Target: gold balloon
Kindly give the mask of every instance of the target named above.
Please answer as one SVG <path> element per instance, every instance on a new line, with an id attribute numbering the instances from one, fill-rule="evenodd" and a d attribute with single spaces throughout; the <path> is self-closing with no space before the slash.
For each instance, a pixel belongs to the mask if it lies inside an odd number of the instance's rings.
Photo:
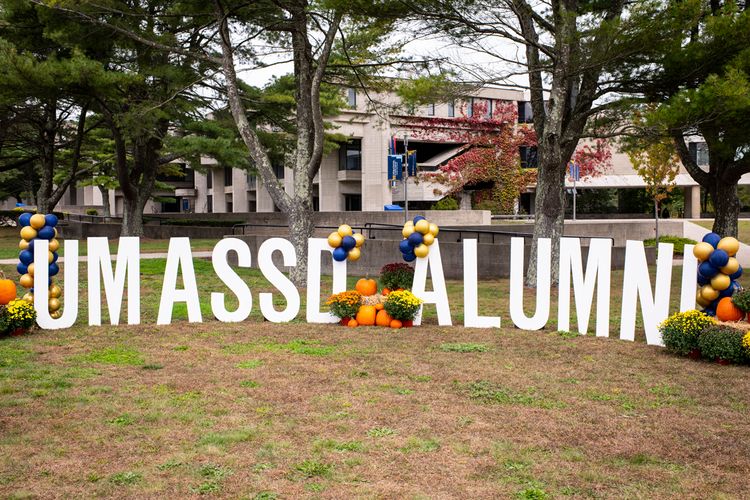
<path id="1" fill-rule="evenodd" d="M 698 290 L 696 296 L 696 303 L 702 307 L 707 307 L 710 303 L 711 302 L 707 300 L 702 297 L 701 290 Z"/>
<path id="2" fill-rule="evenodd" d="M 345 224 L 341 224 L 343 225 L 340 225 L 337 232 L 342 238 L 345 236 L 351 236 L 353 233 L 352 229 L 349 225 Z"/>
<path id="3" fill-rule="evenodd" d="M 48 301 L 48 307 L 50 312 L 58 311 L 57 310 L 61 308 L 61 303 L 59 299 L 55 298 L 50 298 Z"/>
<path id="4" fill-rule="evenodd" d="M 364 243 L 365 242 L 365 238 L 363 234 L 361 233 L 354 233 L 353 236 L 356 242 L 356 248 L 357 248 L 361 247 Z"/>
<path id="5" fill-rule="evenodd" d="M 430 228 L 430 223 L 425 219 L 420 219 L 414 226 L 415 231 L 416 231 L 424 235 L 428 233 Z"/>
<path id="6" fill-rule="evenodd" d="M 53 262 L 54 258 L 54 255 L 52 251 L 48 252 L 48 264 Z"/>
<path id="7" fill-rule="evenodd" d="M 708 301 L 709 303 L 716 299 L 719 295 L 719 291 L 715 290 L 711 285 L 705 285 L 701 288 L 700 293 L 704 300 Z"/>
<path id="8" fill-rule="evenodd" d="M 52 252 L 56 252 L 59 248 L 60 244 L 59 245 L 59 240 L 55 239 L 51 239 L 53 240 L 50 240 L 48 249 Z"/>
<path id="9" fill-rule="evenodd" d="M 406 238 L 411 235 L 414 231 L 414 227 L 413 222 L 409 221 L 404 224 L 404 226 L 402 232 L 403 237 Z"/>
<path id="10" fill-rule="evenodd" d="M 33 227 L 29 226 L 26 226 L 21 229 L 20 234 L 23 239 L 27 241 L 31 241 L 32 240 L 37 236 L 37 232 Z"/>
<path id="11" fill-rule="evenodd" d="M 28 274 L 25 274 L 20 277 L 19 282 L 21 286 L 28 289 L 28 288 L 32 288 L 34 285 L 34 280 L 32 276 Z"/>
<path id="12" fill-rule="evenodd" d="M 58 298 L 61 296 L 62 292 L 61 288 L 56 284 L 53 284 L 49 289 L 49 296 L 53 298 Z"/>
<path id="13" fill-rule="evenodd" d="M 38 230 L 45 226 L 45 216 L 42 214 L 36 214 L 31 217 L 29 222 L 31 227 L 37 230 Z"/>
<path id="14" fill-rule="evenodd" d="M 348 251 L 350 252 L 346 255 L 348 260 L 353 262 L 358 260 L 361 256 L 361 252 L 359 248 L 355 247 Z"/>
<path id="15" fill-rule="evenodd" d="M 736 238 L 732 237 L 725 237 L 720 240 L 717 246 L 717 249 L 721 249 L 727 252 L 728 256 L 734 256 L 739 249 L 739 242 Z"/>
<path id="16" fill-rule="evenodd" d="M 429 233 L 433 235 L 435 237 L 437 237 L 439 232 L 439 228 L 437 224 L 433 223 L 430 223 L 429 226 Z"/>
<path id="17" fill-rule="evenodd" d="M 328 243 L 332 248 L 336 248 L 340 246 L 342 241 L 342 236 L 337 232 L 332 232 L 328 237 Z"/>
<path id="18" fill-rule="evenodd" d="M 34 293 L 28 292 L 23 295 L 22 300 L 33 304 L 34 298 L 33 294 Z"/>
<path id="19" fill-rule="evenodd" d="M 414 248 L 414 254 L 418 257 L 422 258 L 427 256 L 429 252 L 429 250 L 428 246 L 423 243 Z"/>
<path id="20" fill-rule="evenodd" d="M 721 291 L 727 289 L 731 285 L 731 281 L 730 277 L 723 273 L 719 273 L 711 279 L 711 286 L 714 290 Z"/>
<path id="21" fill-rule="evenodd" d="M 54 234 L 53 238 L 57 238 L 59 234 L 59 232 L 57 228 L 58 227 L 55 227 L 53 228 Z"/>
<path id="22" fill-rule="evenodd" d="M 35 267 L 33 262 L 27 266 L 27 273 L 31 276 L 33 277 L 34 275 L 34 271 Z"/>
<path id="23" fill-rule="evenodd" d="M 739 263 L 736 258 L 730 257 L 726 266 L 719 268 L 721 272 L 728 275 L 734 274 L 739 268 Z"/>
<path id="24" fill-rule="evenodd" d="M 20 241 L 18 246 L 20 250 L 24 250 L 28 249 L 29 245 L 29 242 L 23 239 Z"/>
<path id="25" fill-rule="evenodd" d="M 433 243 L 435 238 L 432 234 L 428 232 L 427 234 L 424 234 L 423 239 L 423 243 L 428 246 L 429 246 Z"/>
<path id="26" fill-rule="evenodd" d="M 62 312 L 61 310 L 57 310 L 55 311 L 50 313 L 50 317 L 53 319 L 58 319 L 62 316 Z"/>

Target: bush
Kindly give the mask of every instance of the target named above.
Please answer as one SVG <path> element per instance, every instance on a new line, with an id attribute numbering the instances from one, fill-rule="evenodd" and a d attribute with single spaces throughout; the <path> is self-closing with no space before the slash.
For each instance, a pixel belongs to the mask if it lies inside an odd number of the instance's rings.
<path id="1" fill-rule="evenodd" d="M 85 214 L 88 215 L 97 216 L 99 215 L 98 210 L 93 208 L 90 208 L 85 210 Z"/>
<path id="2" fill-rule="evenodd" d="M 684 244 L 696 244 L 697 242 L 691 239 L 672 235 L 659 236 L 659 243 L 672 243 L 674 246 L 674 254 L 684 254 Z M 644 241 L 644 246 L 649 247 L 655 246 L 655 239 L 651 238 Z"/>
<path id="3" fill-rule="evenodd" d="M 423 301 L 407 290 L 394 291 L 389 294 L 384 304 L 385 311 L 394 319 L 405 321 L 413 320 L 422 302 Z"/>
<path id="4" fill-rule="evenodd" d="M 742 290 L 732 295 L 732 301 L 738 308 L 744 312 L 750 312 L 750 290 Z"/>
<path id="5" fill-rule="evenodd" d="M 431 210 L 459 210 L 459 203 L 455 198 L 451 196 L 447 196 L 436 202 L 431 205 Z"/>
<path id="6" fill-rule="evenodd" d="M 380 272 L 380 283 L 382 288 L 387 288 L 391 290 L 396 290 L 400 288 L 405 289 L 410 289 L 413 282 L 414 269 L 409 265 L 405 263 L 392 263 L 384 266 L 383 267 Z"/>
<path id="7" fill-rule="evenodd" d="M 715 324 L 715 320 L 709 316 L 697 310 L 690 310 L 688 311 L 675 313 L 659 325 L 659 329 L 666 347 L 669 351 L 683 356 L 688 354 L 699 347 L 698 342 L 700 335 L 706 328 Z"/>
<path id="8" fill-rule="evenodd" d="M 34 326 L 36 318 L 36 312 L 32 304 L 22 299 L 11 300 L 6 306 L 0 306 L 0 334 L 10 333 L 17 329 L 28 329 Z"/>
<path id="9" fill-rule="evenodd" d="M 698 343 L 702 356 L 709 359 L 720 359 L 730 361 L 736 363 L 742 363 L 748 360 L 743 343 L 743 338 L 746 332 L 724 325 L 715 324 L 705 329 L 699 337 Z"/>

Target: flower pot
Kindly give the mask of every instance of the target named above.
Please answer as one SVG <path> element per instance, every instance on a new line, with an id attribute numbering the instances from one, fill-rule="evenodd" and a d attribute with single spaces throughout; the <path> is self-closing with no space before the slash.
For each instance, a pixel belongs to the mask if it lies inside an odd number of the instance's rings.
<path id="1" fill-rule="evenodd" d="M 19 336 L 25 334 L 27 331 L 27 329 L 23 328 L 17 328 L 11 332 L 11 335 L 15 336 Z"/>
<path id="2" fill-rule="evenodd" d="M 339 324 L 342 326 L 347 326 L 347 325 L 351 318 L 347 317 L 340 319 Z"/>
<path id="3" fill-rule="evenodd" d="M 719 364 L 724 366 L 732 364 L 731 363 L 731 361 L 725 359 L 719 358 L 717 358 L 716 361 Z"/>
<path id="4" fill-rule="evenodd" d="M 408 328 L 413 327 L 413 320 L 405 320 L 401 323 L 404 328 Z"/>
<path id="5" fill-rule="evenodd" d="M 701 355 L 701 353 L 700 349 L 695 348 L 697 349 L 693 349 L 688 353 L 688 357 L 691 359 L 696 360 L 700 359 Z"/>

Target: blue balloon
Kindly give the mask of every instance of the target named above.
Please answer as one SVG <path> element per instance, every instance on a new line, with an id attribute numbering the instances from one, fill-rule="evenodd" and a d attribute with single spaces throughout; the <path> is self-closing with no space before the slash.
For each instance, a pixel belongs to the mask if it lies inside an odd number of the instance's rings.
<path id="1" fill-rule="evenodd" d="M 738 270 L 734 273 L 730 275 L 731 280 L 735 280 L 742 276 L 743 272 L 743 270 L 742 266 L 739 266 Z"/>
<path id="2" fill-rule="evenodd" d="M 19 258 L 20 262 L 26 265 L 28 265 L 33 262 L 34 258 L 33 252 L 27 249 L 22 251 L 19 254 Z"/>
<path id="3" fill-rule="evenodd" d="M 727 297 L 731 297 L 735 291 L 735 290 L 730 284 L 730 287 L 726 288 L 726 289 L 719 292 L 719 299 Z"/>
<path id="4" fill-rule="evenodd" d="M 399 243 L 399 248 L 401 252 L 405 254 L 413 251 L 413 249 L 406 238 Z"/>
<path id="5" fill-rule="evenodd" d="M 19 216 L 18 219 L 18 223 L 21 227 L 25 227 L 30 225 L 30 219 L 32 215 L 31 213 L 25 212 Z"/>
<path id="6" fill-rule="evenodd" d="M 58 258 L 59 257 L 57 252 L 52 252 L 53 257 L 52 261 L 53 263 L 57 262 Z"/>
<path id="7" fill-rule="evenodd" d="M 344 236 L 341 243 L 341 247 L 348 252 L 350 250 L 356 246 L 356 240 L 351 236 Z"/>
<path id="8" fill-rule="evenodd" d="M 703 276 L 699 273 L 697 275 L 697 283 L 699 286 L 703 286 L 709 283 L 710 283 L 710 279 Z"/>
<path id="9" fill-rule="evenodd" d="M 728 262 L 729 256 L 727 252 L 721 249 L 715 249 L 711 254 L 708 260 L 714 267 L 719 268 L 726 266 Z"/>
<path id="10" fill-rule="evenodd" d="M 703 313 L 709 316 L 713 316 L 712 317 L 716 315 L 716 313 L 715 309 L 712 309 L 708 307 L 707 308 L 703 310 Z"/>
<path id="11" fill-rule="evenodd" d="M 421 220 L 423 220 L 427 219 L 423 216 L 419 215 L 413 218 L 413 224 L 417 225 L 415 224 Z"/>
<path id="12" fill-rule="evenodd" d="M 403 259 L 407 262 L 411 262 L 415 260 L 416 259 L 416 255 L 412 252 L 408 253 L 403 254 Z"/>
<path id="13" fill-rule="evenodd" d="M 707 234 L 703 237 L 702 241 L 711 244 L 715 249 L 722 237 L 717 234 L 712 232 Z"/>
<path id="14" fill-rule="evenodd" d="M 17 265 L 17 270 L 20 275 L 26 274 L 28 271 L 28 267 L 26 264 L 20 263 L 18 264 Z"/>
<path id="15" fill-rule="evenodd" d="M 339 262 L 343 261 L 347 258 L 348 252 L 342 247 L 337 247 L 333 252 L 333 258 L 334 260 Z"/>
<path id="16" fill-rule="evenodd" d="M 50 227 L 54 227 L 56 226 L 58 222 L 58 218 L 56 215 L 52 214 L 49 214 L 45 215 L 45 224 Z"/>
<path id="17" fill-rule="evenodd" d="M 423 236 L 421 233 L 415 232 L 410 235 L 407 239 L 409 243 L 412 247 L 415 247 L 423 243 Z"/>
<path id="18" fill-rule="evenodd" d="M 28 245 L 27 250 L 33 253 L 34 248 L 34 244 L 35 240 L 31 240 Z"/>
<path id="19" fill-rule="evenodd" d="M 50 240 L 54 238 L 55 236 L 55 231 L 52 227 L 46 226 L 44 226 L 38 231 L 37 236 L 39 239 Z"/>
<path id="20" fill-rule="evenodd" d="M 705 261 L 699 265 L 698 270 L 699 274 L 705 278 L 712 279 L 716 274 L 720 271 L 708 261 Z"/>
<path id="21" fill-rule="evenodd" d="M 59 272 L 59 267 L 56 263 L 53 263 L 49 264 L 49 276 L 54 276 L 58 274 Z"/>

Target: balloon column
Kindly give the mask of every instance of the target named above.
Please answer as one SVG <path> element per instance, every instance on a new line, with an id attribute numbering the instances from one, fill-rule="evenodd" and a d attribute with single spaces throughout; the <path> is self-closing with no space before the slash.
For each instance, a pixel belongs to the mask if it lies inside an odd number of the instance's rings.
<path id="1" fill-rule="evenodd" d="M 732 237 L 721 238 L 717 233 L 708 233 L 702 241 L 694 246 L 693 253 L 699 262 L 697 280 L 699 288 L 697 293 L 696 302 L 704 308 L 704 312 L 709 315 L 715 315 L 718 302 L 725 297 L 730 297 L 741 288 L 736 280 L 742 275 L 743 270 L 735 256 L 739 248 L 739 241 Z"/>
<path id="2" fill-rule="evenodd" d="M 439 227 L 434 223 L 429 222 L 424 216 L 417 216 L 411 221 L 407 221 L 404 225 L 402 232 L 404 238 L 399 245 L 403 258 L 407 262 L 412 262 L 418 257 L 426 257 L 429 253 L 429 248 L 435 240 L 439 232 Z"/>
<path id="3" fill-rule="evenodd" d="M 365 241 L 364 235 L 360 233 L 354 233 L 351 227 L 346 224 L 341 224 L 337 231 L 331 233 L 327 239 L 329 244 L 333 249 L 333 259 L 340 262 L 345 260 L 354 261 L 358 260 L 361 255 L 361 248 Z"/>
<path id="4" fill-rule="evenodd" d="M 19 283 L 28 290 L 22 298 L 33 303 L 34 299 L 34 268 L 38 263 L 34 263 L 34 243 L 39 240 L 49 240 L 49 249 L 47 262 L 49 274 L 49 290 L 48 307 L 52 318 L 58 318 L 63 314 L 60 310 L 61 304 L 60 298 L 61 294 L 61 288 L 53 282 L 53 277 L 59 273 L 59 268 L 57 263 L 58 257 L 59 242 L 56 238 L 58 218 L 53 214 L 39 214 L 23 213 L 18 218 L 21 240 L 19 244 L 20 252 L 17 270 L 20 275 Z"/>

